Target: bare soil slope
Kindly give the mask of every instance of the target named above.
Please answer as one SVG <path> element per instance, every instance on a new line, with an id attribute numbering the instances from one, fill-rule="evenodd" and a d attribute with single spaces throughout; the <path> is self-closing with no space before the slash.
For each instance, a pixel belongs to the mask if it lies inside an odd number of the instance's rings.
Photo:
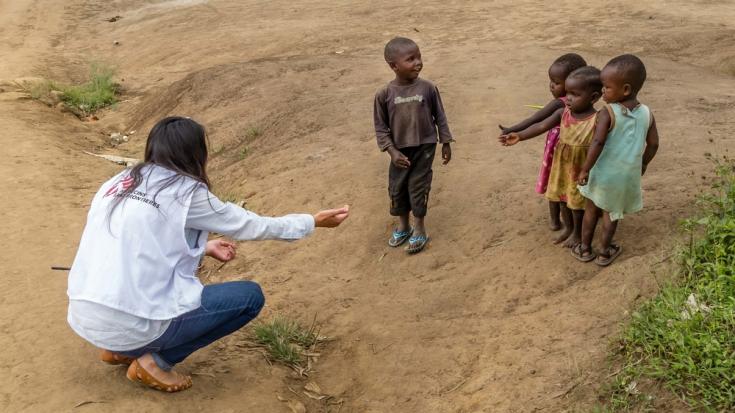
<path id="1" fill-rule="evenodd" d="M 350 203 L 354 216 L 338 231 L 324 231 L 301 243 L 243 243 L 237 260 L 207 277 L 207 282 L 248 278 L 262 283 L 269 303 L 262 317 L 281 312 L 308 321 L 317 313 L 329 342 L 310 377 L 326 392 L 344 400 L 343 412 L 524 412 L 590 408 L 606 373 L 605 356 L 620 323 L 637 301 L 654 293 L 677 233 L 677 221 L 691 212 L 694 195 L 706 184 L 711 168 L 704 154 L 722 155 L 734 149 L 735 6 L 727 1 L 618 1 L 614 10 L 565 0 L 546 5 L 535 1 L 429 1 L 416 8 L 411 2 L 247 1 L 71 1 L 61 5 L 28 1 L 0 2 L 0 80 L 37 75 L 68 82 L 83 79 L 89 61 L 104 61 L 118 66 L 125 100 L 91 124 L 17 96 L 5 82 L 0 97 L 4 162 L 0 164 L 6 234 L 0 320 L 3 374 L 0 378 L 0 411 L 65 411 L 84 401 L 103 402 L 78 407 L 91 411 L 177 411 L 288 412 L 278 396 L 294 400 L 305 384 L 288 369 L 268 365 L 260 354 L 243 346 L 244 331 L 192 356 L 180 368 L 197 374 L 194 389 L 174 396 L 147 391 L 124 380 L 124 370 L 97 363 L 95 350 L 66 327 L 65 275 L 48 271 L 48 265 L 71 263 L 91 195 L 118 167 L 80 153 L 88 148 L 140 157 L 148 128 L 167 114 L 189 115 L 208 126 L 213 158 L 210 166 L 217 193 L 262 214 L 282 214 Z M 649 78 L 641 98 L 656 113 L 662 147 L 644 180 L 646 208 L 625 220 L 618 233 L 626 253 L 609 269 L 577 263 L 565 250 L 550 243 L 545 202 L 532 192 L 543 145 L 542 139 L 509 149 L 496 144 L 497 126 L 529 115 L 528 105 L 548 101 L 546 69 L 555 56 L 575 50 L 597 67 L 623 51 L 638 53 L 648 65 Z M 450 166 L 437 165 L 427 226 L 433 239 L 428 250 L 414 258 L 384 245 L 390 230 L 386 184 L 388 157 L 377 150 L 372 131 L 373 93 L 392 76 L 382 59 L 382 45 L 395 34 L 412 37 L 420 44 L 425 60 L 424 76 L 439 85 L 457 143 Z M 104 139 L 110 132 L 137 130 L 130 142 L 112 150 Z M 311 412 L 329 408 L 301 396 Z"/>

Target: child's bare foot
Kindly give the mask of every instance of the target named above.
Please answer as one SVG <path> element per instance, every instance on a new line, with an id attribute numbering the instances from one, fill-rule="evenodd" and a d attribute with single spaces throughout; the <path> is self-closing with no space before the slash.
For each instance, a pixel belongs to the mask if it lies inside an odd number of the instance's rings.
<path id="1" fill-rule="evenodd" d="M 172 370 L 168 371 L 163 370 L 158 366 L 150 353 L 148 353 L 135 360 L 128 369 L 127 374 L 128 379 L 158 390 L 168 392 L 175 392 L 185 390 L 192 386 L 192 381 L 190 376 L 183 375 Z"/>
<path id="2" fill-rule="evenodd" d="M 556 231 L 560 230 L 562 227 L 562 225 L 560 221 L 556 221 L 552 220 L 549 225 L 550 230 L 555 232 Z"/>
<path id="3" fill-rule="evenodd" d="M 577 245 L 581 243 L 581 237 L 576 234 L 571 234 L 573 235 L 569 236 L 563 244 L 563 247 L 568 248 L 573 248 Z"/>
<path id="4" fill-rule="evenodd" d="M 103 349 L 100 354 L 100 360 L 106 363 L 113 365 L 119 365 L 123 364 L 125 365 L 129 365 L 135 360 L 133 357 L 129 357 L 118 354 L 108 350 Z"/>
<path id="5" fill-rule="evenodd" d="M 565 241 L 571 236 L 573 231 L 571 227 L 564 226 L 563 231 L 558 237 L 554 238 L 553 243 L 555 244 L 559 244 Z"/>

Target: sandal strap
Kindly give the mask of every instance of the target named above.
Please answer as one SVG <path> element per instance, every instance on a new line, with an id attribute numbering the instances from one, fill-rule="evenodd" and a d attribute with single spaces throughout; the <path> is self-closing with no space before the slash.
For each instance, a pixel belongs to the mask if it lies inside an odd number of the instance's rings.
<path id="1" fill-rule="evenodd" d="M 597 254 L 605 258 L 608 258 L 614 256 L 620 248 L 619 244 L 611 243 L 608 248 L 607 248 L 603 251 L 601 251 Z"/>
<path id="2" fill-rule="evenodd" d="M 409 240 L 410 244 L 412 242 L 418 242 L 425 241 L 429 238 L 427 236 L 423 235 L 415 235 L 417 236 L 412 236 Z"/>

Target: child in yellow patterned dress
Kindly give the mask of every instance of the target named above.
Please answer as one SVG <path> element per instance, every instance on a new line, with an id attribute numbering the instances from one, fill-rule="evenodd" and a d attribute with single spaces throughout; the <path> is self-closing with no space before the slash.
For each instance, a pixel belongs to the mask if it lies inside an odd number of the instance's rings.
<path id="1" fill-rule="evenodd" d="M 557 110 L 549 117 L 519 132 L 515 132 L 500 136 L 499 141 L 505 146 L 510 146 L 522 141 L 538 136 L 557 126 L 560 126 L 560 136 L 553 158 L 546 197 L 549 201 L 562 203 L 572 211 L 572 222 L 564 222 L 564 232 L 553 241 L 562 244 L 570 249 L 581 242 L 581 229 L 586 199 L 581 195 L 573 178 L 584 165 L 595 127 L 596 113 L 594 104 L 601 96 L 600 70 L 591 66 L 585 66 L 574 71 L 566 78 L 565 85 L 567 96 L 566 106 Z"/>
<path id="2" fill-rule="evenodd" d="M 574 70 L 588 65 L 583 57 L 575 53 L 568 53 L 561 56 L 554 61 L 548 70 L 549 86 L 553 99 L 533 115 L 519 123 L 509 127 L 498 125 L 501 130 L 501 135 L 505 135 L 523 130 L 534 124 L 543 120 L 559 109 L 565 108 L 566 102 L 566 96 L 565 83 L 566 79 Z M 553 157 L 559 138 L 559 126 L 551 129 L 547 134 L 546 142 L 535 190 L 539 195 L 545 195 L 549 180 Z M 569 210 L 561 208 L 561 202 L 549 201 L 550 227 L 554 232 L 562 229 L 562 220 L 572 221 Z M 566 219 L 560 218 L 564 215 L 568 215 Z"/>

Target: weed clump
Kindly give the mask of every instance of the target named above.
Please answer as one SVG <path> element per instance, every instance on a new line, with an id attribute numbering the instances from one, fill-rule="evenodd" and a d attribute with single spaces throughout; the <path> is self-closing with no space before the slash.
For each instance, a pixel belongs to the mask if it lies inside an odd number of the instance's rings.
<path id="1" fill-rule="evenodd" d="M 266 349 L 271 359 L 278 361 L 290 366 L 301 366 L 305 358 L 307 350 L 313 350 L 314 346 L 319 342 L 319 337 L 315 329 L 315 323 L 308 329 L 303 327 L 296 321 L 284 316 L 278 315 L 269 321 L 260 323 L 255 325 L 253 334 L 255 341 Z"/>
<path id="2" fill-rule="evenodd" d="M 104 107 L 109 106 L 117 102 L 116 96 L 118 85 L 113 81 L 114 69 L 108 66 L 93 64 L 91 68 L 88 82 L 81 85 L 63 86 L 59 86 L 59 90 L 63 93 L 62 100 L 68 105 L 78 109 L 86 115 L 90 114 Z"/>
<path id="3" fill-rule="evenodd" d="M 244 129 L 240 135 L 239 141 L 242 146 L 238 152 L 238 156 L 239 160 L 244 160 L 248 155 L 250 151 L 249 150 L 248 144 L 251 143 L 261 136 L 262 136 L 263 132 L 261 128 L 257 126 L 250 126 Z"/>
<path id="4" fill-rule="evenodd" d="M 98 64 L 94 64 L 90 66 L 89 81 L 80 85 L 66 85 L 49 80 L 43 80 L 20 86 L 34 99 L 42 101 L 52 106 L 61 101 L 67 109 L 81 118 L 88 116 L 100 109 L 115 104 L 117 100 L 118 85 L 114 82 L 113 78 L 115 71 L 112 67 Z"/>
<path id="5" fill-rule="evenodd" d="M 733 411 L 735 407 L 735 162 L 726 158 L 717 164 L 717 178 L 711 194 L 699 197 L 702 216 L 684 221 L 684 230 L 689 234 L 690 244 L 683 247 L 679 255 L 681 274 L 679 278 L 662 289 L 659 294 L 632 314 L 630 325 L 625 329 L 621 343 L 626 365 L 616 379 L 611 400 L 612 407 L 627 408 L 632 403 L 647 399 L 639 392 L 635 391 L 636 380 L 648 378 L 660 382 L 689 405 L 698 409 L 718 411 Z"/>

